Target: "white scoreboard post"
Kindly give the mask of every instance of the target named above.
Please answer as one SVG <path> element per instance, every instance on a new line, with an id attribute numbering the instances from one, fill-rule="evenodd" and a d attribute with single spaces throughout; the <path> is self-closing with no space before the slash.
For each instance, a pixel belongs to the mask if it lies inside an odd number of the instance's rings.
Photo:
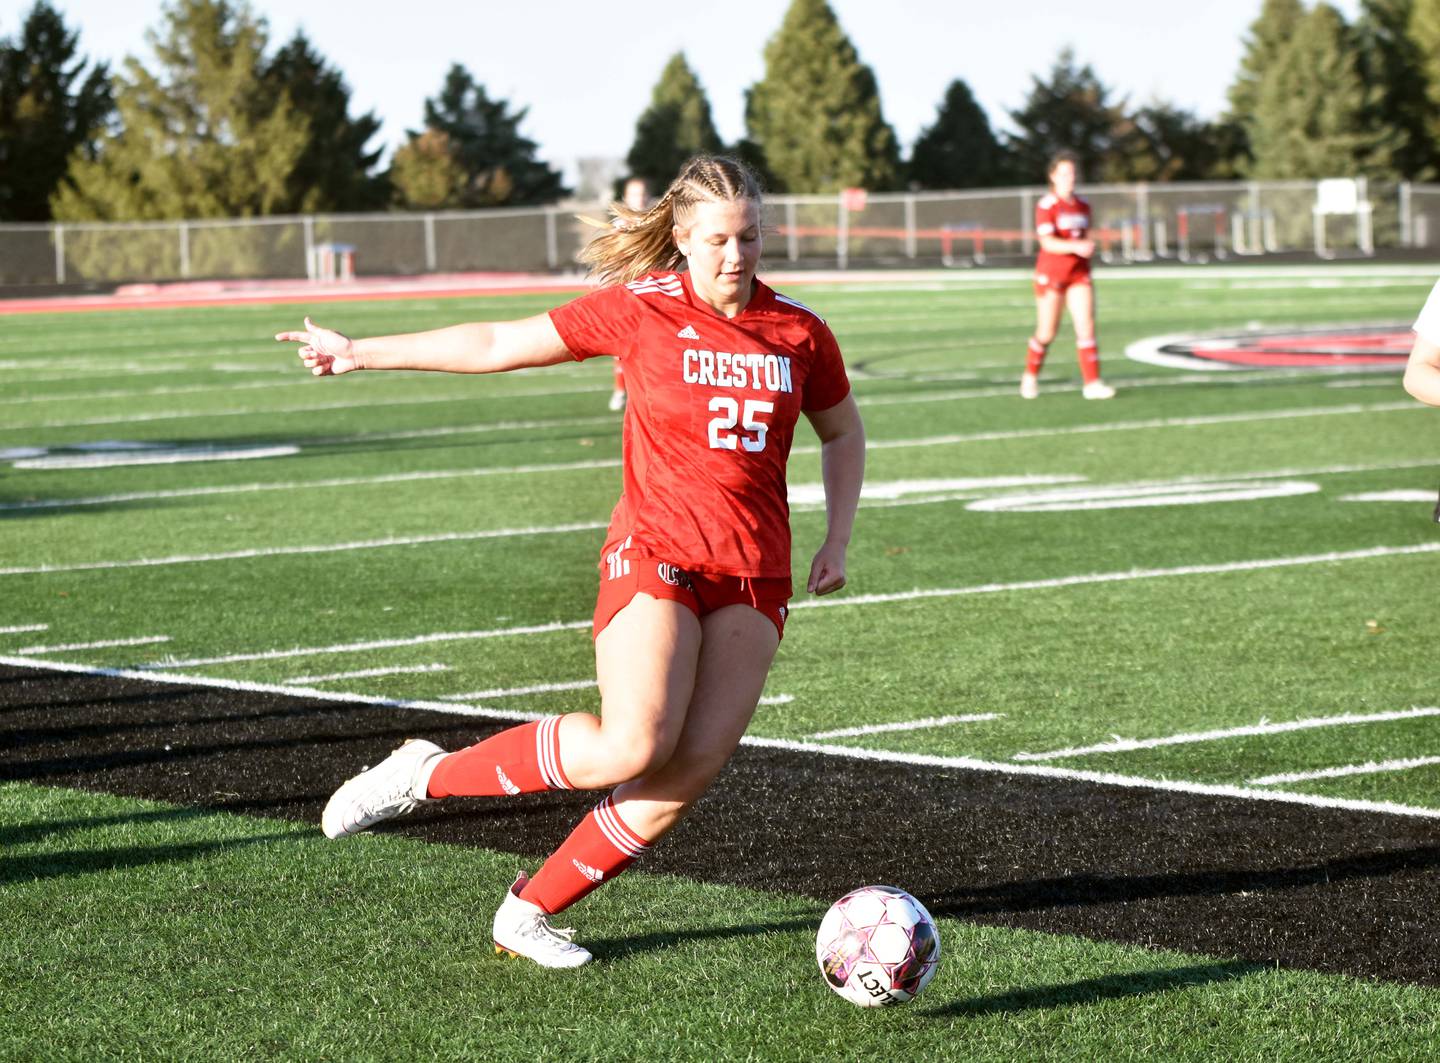
<path id="1" fill-rule="evenodd" d="M 1316 185 L 1316 200 L 1313 210 L 1315 255 L 1324 258 L 1334 258 L 1336 253 L 1328 248 L 1326 240 L 1326 219 L 1332 216 L 1351 217 L 1355 220 L 1357 248 L 1366 256 L 1373 255 L 1372 205 L 1367 199 L 1366 178 L 1334 178 L 1319 180 Z"/>

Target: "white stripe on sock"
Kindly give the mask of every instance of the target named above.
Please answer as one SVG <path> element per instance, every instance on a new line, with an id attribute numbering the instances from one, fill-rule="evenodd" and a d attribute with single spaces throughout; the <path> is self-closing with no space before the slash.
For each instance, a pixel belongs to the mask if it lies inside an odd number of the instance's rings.
<path id="1" fill-rule="evenodd" d="M 638 840 L 637 836 L 625 826 L 614 808 L 612 799 L 608 796 L 595 808 L 596 820 L 602 831 L 613 846 L 624 855 L 636 859 L 648 849 L 648 845 Z"/>
<path id="2" fill-rule="evenodd" d="M 556 790 L 567 790 L 572 788 L 565 782 L 564 776 L 559 764 L 557 734 L 560 717 L 552 716 L 544 719 L 537 730 L 537 761 L 543 779 L 550 788 Z"/>

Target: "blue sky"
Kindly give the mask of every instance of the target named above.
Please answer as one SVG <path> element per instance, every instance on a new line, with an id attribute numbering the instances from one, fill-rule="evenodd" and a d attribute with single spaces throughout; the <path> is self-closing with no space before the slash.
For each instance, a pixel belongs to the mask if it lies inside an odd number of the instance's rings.
<path id="1" fill-rule="evenodd" d="M 562 0 L 379 3 L 373 0 L 251 0 L 252 7 L 267 19 L 275 45 L 303 26 L 320 52 L 345 74 L 355 112 L 374 110 L 384 124 L 379 138 L 391 149 L 421 122 L 423 99 L 436 93 L 451 61 L 465 64 L 490 93 L 530 109 L 521 131 L 539 143 L 542 159 L 569 170 L 577 156 L 623 157 L 657 77 L 671 53 L 683 50 L 707 92 L 721 136 L 730 141 L 743 134 L 743 90 L 764 75 L 763 48 L 783 18 L 784 0 L 732 0 L 724 5 L 689 5 L 668 18 L 664 4 L 608 5 Z M 1138 0 L 1030 0 L 1026 3 L 975 3 L 964 0 L 831 0 L 832 8 L 879 82 L 884 112 L 906 149 L 929 122 L 950 80 L 964 77 L 997 128 L 1022 103 L 1034 75 L 1046 73 L 1059 50 L 1068 44 L 1116 91 L 1137 103 L 1160 97 L 1211 117 L 1219 112 L 1261 0 L 1216 0 L 1186 4 Z M 160 22 L 160 0 L 50 0 L 79 33 L 82 53 L 116 62 L 127 55 L 148 56 L 144 31 Z M 0 37 L 14 34 L 33 0 L 0 0 Z M 1343 0 L 1335 5 L 1353 20 L 1359 0 Z"/>

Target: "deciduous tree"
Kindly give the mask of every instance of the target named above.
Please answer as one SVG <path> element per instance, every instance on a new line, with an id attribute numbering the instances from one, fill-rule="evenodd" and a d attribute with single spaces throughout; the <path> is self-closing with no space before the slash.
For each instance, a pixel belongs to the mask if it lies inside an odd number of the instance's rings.
<path id="1" fill-rule="evenodd" d="M 163 9 L 160 27 L 146 34 L 156 60 L 152 70 L 131 56 L 114 84 L 119 120 L 101 139 L 93 159 L 84 153 L 72 155 L 68 179 L 51 202 L 56 217 L 65 220 L 112 220 L 238 217 L 272 214 L 294 208 L 292 177 L 309 144 L 310 120 L 267 78 L 267 24 L 242 0 L 177 0 Z"/>

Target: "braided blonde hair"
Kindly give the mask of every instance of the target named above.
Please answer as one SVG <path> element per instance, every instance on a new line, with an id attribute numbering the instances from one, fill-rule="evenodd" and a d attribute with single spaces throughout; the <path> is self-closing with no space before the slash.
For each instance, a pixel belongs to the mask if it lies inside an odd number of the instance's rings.
<path id="1" fill-rule="evenodd" d="M 661 198 L 649 210 L 637 211 L 618 202 L 611 204 L 612 223 L 590 222 L 603 230 L 581 251 L 580 259 L 591 267 L 591 274 L 602 284 L 626 283 L 653 271 L 672 269 L 686 261 L 673 240 L 673 229 L 687 225 L 698 203 L 748 199 L 760 204 L 762 194 L 757 176 L 739 160 L 725 156 L 698 155 L 689 159 Z"/>

